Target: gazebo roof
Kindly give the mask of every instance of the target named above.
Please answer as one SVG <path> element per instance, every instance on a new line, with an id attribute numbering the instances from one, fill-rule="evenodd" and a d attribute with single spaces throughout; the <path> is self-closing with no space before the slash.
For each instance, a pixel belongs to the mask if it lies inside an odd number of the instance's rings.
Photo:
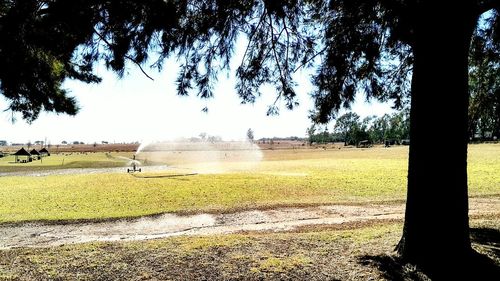
<path id="1" fill-rule="evenodd" d="M 17 156 L 31 156 L 31 154 L 23 148 L 22 148 L 13 155 Z"/>
<path id="2" fill-rule="evenodd" d="M 46 148 L 42 148 L 39 152 L 41 155 L 41 153 L 45 153 L 48 154 L 49 152 Z"/>
<path id="3" fill-rule="evenodd" d="M 30 151 L 30 154 L 33 155 L 40 155 L 40 153 L 35 149 L 34 149 Z"/>

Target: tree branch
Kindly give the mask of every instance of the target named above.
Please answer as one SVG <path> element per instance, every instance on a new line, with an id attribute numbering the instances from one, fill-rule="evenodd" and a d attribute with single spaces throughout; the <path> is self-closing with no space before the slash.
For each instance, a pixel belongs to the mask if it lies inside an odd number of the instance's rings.
<path id="1" fill-rule="evenodd" d="M 274 37 L 274 35 L 272 23 L 272 18 L 270 14 L 268 14 L 269 20 L 270 29 L 271 33 L 271 38 L 272 48 L 274 56 L 278 70 L 280 75 L 280 79 L 283 87 L 283 91 L 285 90 L 286 86 L 286 80 L 284 76 L 277 53 L 276 48 Z M 278 36 L 276 40 L 280 39 L 279 38 Z"/>
<path id="2" fill-rule="evenodd" d="M 308 60 L 301 64 L 292 71 L 292 73 L 296 73 L 298 70 L 306 65 L 314 59 L 319 55 L 324 52 L 327 48 L 328 47 L 324 47 L 323 49 L 319 51 L 311 57 Z"/>
<path id="3" fill-rule="evenodd" d="M 287 27 L 285 18 L 283 18 L 283 27 L 286 33 L 287 38 L 286 53 L 286 57 L 285 66 L 288 71 L 289 66 L 288 65 L 289 57 L 290 39 L 290 35 Z"/>
<path id="4" fill-rule="evenodd" d="M 240 65 L 243 65 L 245 60 L 245 58 L 250 47 L 254 36 L 257 32 L 259 28 L 265 17 L 266 13 L 266 9 L 264 9 L 263 14 L 262 14 L 258 23 L 256 27 L 256 28 L 252 34 L 250 34 L 249 41 L 246 47 L 244 54 L 242 58 L 242 61 Z"/>
<path id="5" fill-rule="evenodd" d="M 125 58 L 133 62 L 141 71 L 146 77 L 153 81 L 154 81 L 154 79 L 146 73 L 144 69 L 142 67 L 139 62 L 138 62 L 133 58 L 126 54 L 124 54 L 124 58 Z M 94 28 L 94 31 L 103 42 L 110 47 L 112 47 L 112 44 L 104 38 L 105 37 L 101 34 Z"/>

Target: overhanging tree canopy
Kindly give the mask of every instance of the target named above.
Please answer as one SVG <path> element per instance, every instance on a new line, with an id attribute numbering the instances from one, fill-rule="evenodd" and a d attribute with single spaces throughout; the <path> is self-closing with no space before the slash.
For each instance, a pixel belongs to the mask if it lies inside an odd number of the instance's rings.
<path id="1" fill-rule="evenodd" d="M 470 251 L 467 214 L 467 110 L 468 106 L 467 73 L 469 63 L 488 61 L 498 66 L 500 45 L 500 0 L 435 1 L 427 0 L 257 0 L 253 1 L 193 0 L 74 0 L 21 1 L 2 1 L 0 5 L 0 91 L 10 102 L 10 110 L 21 112 L 26 121 L 33 121 L 42 110 L 73 114 L 78 110 L 76 102 L 60 85 L 67 77 L 94 84 L 101 79 L 92 73 L 96 62 L 103 60 L 109 68 L 122 75 L 128 62 L 141 66 L 150 63 L 161 70 L 163 60 L 172 55 L 178 56 L 182 63 L 177 81 L 178 93 L 185 96 L 192 89 L 202 98 L 210 98 L 219 72 L 228 68 L 238 37 L 245 36 L 249 42 L 242 61 L 236 72 L 238 81 L 236 89 L 243 102 L 252 102 L 260 95 L 259 89 L 264 83 L 276 86 L 277 101 L 283 100 L 289 109 L 297 104 L 292 75 L 301 67 L 312 67 L 315 72 L 313 76 L 315 109 L 311 117 L 317 122 L 327 122 L 342 106 L 347 107 L 353 102 L 355 93 L 362 91 L 369 97 L 394 101 L 395 106 L 401 106 L 411 96 L 411 140 L 409 166 L 407 211 L 404 232 L 398 251 L 408 260 L 430 269 L 436 268 L 439 260 L 451 254 L 458 261 L 463 261 Z M 445 153 L 427 145 L 428 136 L 437 139 L 452 139 Z M 479 16 L 490 10 L 486 20 L 477 26 Z M 270 105 L 269 114 L 277 113 L 277 105 Z M 444 131 L 438 120 L 449 121 Z M 449 172 L 439 171 L 446 164 Z M 441 113 L 446 106 L 448 115 Z M 158 57 L 150 57 L 157 50 Z"/>
<path id="2" fill-rule="evenodd" d="M 315 121 L 326 122 L 342 106 L 349 106 L 357 92 L 362 91 L 369 97 L 394 101 L 396 107 L 401 106 L 408 94 L 413 61 L 412 48 L 415 38 L 415 19 L 419 1 L 386 0 L 343 0 L 221 1 L 155 0 L 133 1 L 129 0 L 49 1 L 30 0 L 26 1 L 3 1 L 0 5 L 0 31 L 3 39 L 0 52 L 2 92 L 11 102 L 10 109 L 21 112 L 26 120 L 33 121 L 42 110 L 75 115 L 78 109 L 75 101 L 60 85 L 67 77 L 89 83 L 101 81 L 93 72 L 96 61 L 103 59 L 109 68 L 122 75 L 128 61 L 139 65 L 149 63 L 161 69 L 163 60 L 171 55 L 178 55 L 184 59 L 178 79 L 178 93 L 185 96 L 191 88 L 197 88 L 199 97 L 206 98 L 213 96 L 212 87 L 219 71 L 228 67 L 237 37 L 244 34 L 250 42 L 238 71 L 238 93 L 244 102 L 253 102 L 258 95 L 260 86 L 267 83 L 275 85 L 280 98 L 285 99 L 287 107 L 292 108 L 296 103 L 292 74 L 302 67 L 317 66 L 313 81 L 316 88 L 313 94 L 316 106 Z M 498 63 L 498 11 L 493 13 L 475 33 L 471 55 Z M 498 6 L 497 0 L 468 1 L 477 19 L 481 13 Z M 159 57 L 149 58 L 152 50 L 159 51 Z M 278 108 L 271 105 L 269 113 L 275 112 Z"/>

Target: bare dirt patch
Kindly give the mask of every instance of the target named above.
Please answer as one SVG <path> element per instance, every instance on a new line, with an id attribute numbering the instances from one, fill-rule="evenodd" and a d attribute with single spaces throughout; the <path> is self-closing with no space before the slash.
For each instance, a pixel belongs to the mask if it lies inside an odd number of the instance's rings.
<path id="1" fill-rule="evenodd" d="M 225 214 L 205 214 L 185 215 L 167 214 L 115 221 L 55 224 L 51 223 L 31 223 L 0 226 L 0 249 L 4 249 L 16 247 L 48 247 L 69 244 L 97 241 L 126 241 L 141 240 L 186 235 L 207 235 L 262 231 L 290 231 L 309 226 L 341 225 L 348 224 L 361 225 L 378 221 L 397 220 L 402 220 L 404 215 L 404 204 L 337 205 L 318 206 L 299 208 L 279 208 L 268 210 L 254 210 Z M 470 216 L 491 215 L 495 216 L 500 215 L 500 198 L 496 197 L 472 198 L 470 202 Z"/>

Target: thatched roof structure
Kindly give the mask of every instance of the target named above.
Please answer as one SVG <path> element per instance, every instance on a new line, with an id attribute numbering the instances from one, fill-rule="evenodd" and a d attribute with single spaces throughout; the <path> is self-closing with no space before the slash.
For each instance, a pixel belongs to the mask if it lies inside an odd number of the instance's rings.
<path id="1" fill-rule="evenodd" d="M 50 156 L 50 152 L 45 148 L 43 148 L 39 151 L 40 155 L 45 155 Z"/>
<path id="2" fill-rule="evenodd" d="M 30 151 L 30 154 L 33 155 L 40 155 L 40 153 L 35 149 L 34 149 Z"/>
<path id="3" fill-rule="evenodd" d="M 30 153 L 23 148 L 22 148 L 19 150 L 14 154 L 15 158 L 15 162 L 21 162 L 25 163 L 27 162 L 31 162 L 32 158 Z M 20 157 L 26 157 L 26 160 L 24 160 L 20 161 L 19 158 Z"/>
<path id="4" fill-rule="evenodd" d="M 23 148 L 21 148 L 21 149 L 17 151 L 14 155 L 17 156 L 31 156 L 31 154 Z"/>

